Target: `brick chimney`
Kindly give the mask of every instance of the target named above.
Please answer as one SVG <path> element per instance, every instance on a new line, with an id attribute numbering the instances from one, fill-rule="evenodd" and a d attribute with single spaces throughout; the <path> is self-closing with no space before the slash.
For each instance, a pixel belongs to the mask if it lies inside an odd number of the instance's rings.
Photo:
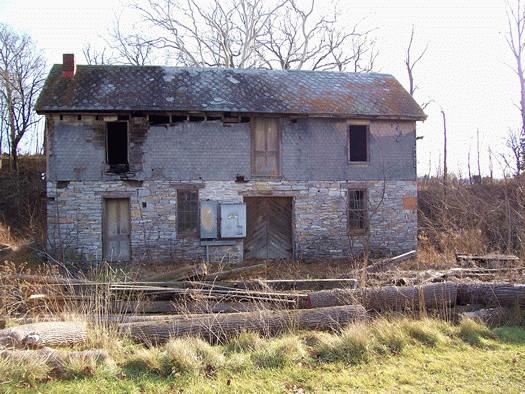
<path id="1" fill-rule="evenodd" d="M 74 54 L 63 54 L 63 76 L 69 78 L 73 77 L 75 75 L 76 69 Z"/>

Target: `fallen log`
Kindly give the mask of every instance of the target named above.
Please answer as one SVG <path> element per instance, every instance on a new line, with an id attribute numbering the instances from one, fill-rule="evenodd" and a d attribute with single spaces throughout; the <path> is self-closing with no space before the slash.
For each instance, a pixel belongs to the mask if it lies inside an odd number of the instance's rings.
<path id="1" fill-rule="evenodd" d="M 460 314 L 460 319 L 471 319 L 488 325 L 495 326 L 499 326 L 510 323 L 515 323 L 517 319 L 516 318 L 516 311 L 511 308 L 505 307 L 497 307 L 493 308 L 485 308 L 479 309 L 475 311 L 471 311 Z"/>
<path id="2" fill-rule="evenodd" d="M 355 279 L 288 279 L 290 280 L 280 279 L 276 280 L 267 280 L 245 281 L 222 282 L 226 285 L 237 288 L 244 289 L 251 289 L 251 290 L 268 288 L 272 290 L 295 290 L 299 291 L 308 290 L 323 290 L 341 288 L 356 288 L 359 282 Z"/>
<path id="3" fill-rule="evenodd" d="M 225 314 L 217 314 L 177 318 L 169 321 L 142 322 L 132 323 L 124 323 L 119 326 L 121 332 L 130 335 L 134 340 L 148 344 L 166 342 L 169 338 L 189 335 L 202 337 L 213 342 L 219 341 L 243 331 L 253 331 L 265 334 L 275 334 L 292 328 L 325 330 L 336 329 L 349 322 L 367 319 L 366 311 L 361 305 L 348 305 L 344 306 L 303 310 L 262 311 Z"/>
<path id="4" fill-rule="evenodd" d="M 378 312 L 393 311 L 408 309 L 413 310 L 442 308 L 455 304 L 457 295 L 456 284 L 452 283 L 436 283 L 422 286 L 411 286 L 403 287 L 389 286 L 373 288 L 367 288 L 352 290 L 329 290 L 309 293 L 307 299 L 302 305 L 303 307 L 312 308 L 324 307 L 359 303 L 369 310 Z"/>
<path id="5" fill-rule="evenodd" d="M 161 273 L 153 275 L 148 278 L 148 281 L 164 281 L 171 280 L 176 281 L 185 280 L 196 277 L 205 276 L 207 273 L 207 265 L 203 263 L 199 264 L 185 265 L 177 268 L 171 271 Z"/>
<path id="6" fill-rule="evenodd" d="M 393 265 L 397 265 L 402 262 L 410 259 L 416 256 L 416 252 L 417 251 L 413 250 L 394 257 L 382 260 L 371 265 L 359 271 L 365 270 L 367 272 L 376 272 L 383 271 L 387 269 L 390 269 Z"/>
<path id="7" fill-rule="evenodd" d="M 25 347 L 36 348 L 49 346 L 53 347 L 71 345 L 82 343 L 87 340 L 87 328 L 85 322 L 69 321 L 64 322 L 45 322 L 22 325 L 0 330 L 0 345 L 7 347 Z"/>
<path id="8" fill-rule="evenodd" d="M 457 301 L 459 305 L 474 304 L 481 304 L 487 306 L 525 306 L 525 285 L 521 284 L 499 283 L 459 283 L 457 291 Z"/>
<path id="9" fill-rule="evenodd" d="M 172 301 L 129 301 L 115 302 L 111 310 L 112 313 L 132 314 L 149 313 L 170 313 L 174 314 L 189 313 L 227 313 L 238 312 L 255 311 L 261 309 L 271 309 L 277 305 L 266 302 L 216 302 L 204 300 L 200 301 L 174 302 Z"/>

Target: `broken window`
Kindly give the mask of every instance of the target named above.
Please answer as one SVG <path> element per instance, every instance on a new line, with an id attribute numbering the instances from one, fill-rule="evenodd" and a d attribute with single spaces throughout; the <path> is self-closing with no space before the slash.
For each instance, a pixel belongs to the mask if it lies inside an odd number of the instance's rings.
<path id="1" fill-rule="evenodd" d="M 351 125 L 349 128 L 349 158 L 350 162 L 368 162 L 368 125 Z"/>
<path id="2" fill-rule="evenodd" d="M 149 124 L 152 125 L 161 125 L 170 124 L 170 116 L 168 115 L 162 115 L 154 114 L 150 114 L 148 118 L 149 118 Z"/>
<path id="3" fill-rule="evenodd" d="M 196 237 L 197 235 L 199 214 L 198 216 L 198 190 L 177 190 L 177 233 L 179 237 Z"/>
<path id="4" fill-rule="evenodd" d="M 252 174 L 255 176 L 280 176 L 280 143 L 279 118 L 255 118 L 252 130 Z"/>
<path id="5" fill-rule="evenodd" d="M 121 172 L 128 170 L 128 126 L 127 122 L 106 122 L 106 157 L 107 163 L 112 171 Z"/>
<path id="6" fill-rule="evenodd" d="M 366 190 L 348 190 L 348 227 L 350 232 L 361 232 L 367 229 L 368 216 L 367 203 L 367 194 Z"/>

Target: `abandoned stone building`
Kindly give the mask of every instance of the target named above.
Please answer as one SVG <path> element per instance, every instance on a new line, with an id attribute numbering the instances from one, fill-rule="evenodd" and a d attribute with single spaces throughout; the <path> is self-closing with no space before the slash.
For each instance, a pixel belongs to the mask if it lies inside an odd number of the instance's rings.
<path id="1" fill-rule="evenodd" d="M 37 104 L 37 112 L 46 118 L 48 246 L 53 253 L 84 261 L 202 260 L 219 261 L 239 261 L 243 259 L 343 259 L 367 249 L 381 254 L 407 251 L 416 247 L 417 216 L 416 161 L 416 122 L 426 119 L 423 111 L 393 76 L 383 74 L 304 71 L 279 71 L 255 69 L 185 68 L 150 66 L 75 65 L 74 55 L 64 55 L 63 64 L 53 65 Z"/>

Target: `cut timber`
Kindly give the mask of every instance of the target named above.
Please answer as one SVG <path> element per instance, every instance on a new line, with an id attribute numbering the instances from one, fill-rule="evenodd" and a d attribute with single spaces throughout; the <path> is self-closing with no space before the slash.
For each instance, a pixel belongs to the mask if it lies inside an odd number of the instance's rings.
<path id="1" fill-rule="evenodd" d="M 186 265 L 179 267 L 174 270 L 154 275 L 148 278 L 148 281 L 161 281 L 172 280 L 176 281 L 189 279 L 191 278 L 205 276 L 207 273 L 207 265 L 203 263 L 199 264 Z"/>
<path id="2" fill-rule="evenodd" d="M 513 255 L 490 254 L 484 255 L 460 254 L 456 254 L 456 261 L 462 266 L 478 266 L 488 268 L 509 268 L 516 267 L 520 265 L 520 260 L 517 256 Z"/>
<path id="3" fill-rule="evenodd" d="M 114 303 L 112 311 L 114 313 L 133 314 L 152 313 L 225 313 L 253 311 L 263 308 L 268 309 L 272 308 L 273 304 L 256 302 L 257 303 L 241 302 L 216 302 L 204 300 L 200 301 L 174 302 L 172 301 L 124 301 Z"/>
<path id="4" fill-rule="evenodd" d="M 416 252 L 417 251 L 413 250 L 391 258 L 382 260 L 371 265 L 364 269 L 368 272 L 374 272 L 383 271 L 389 269 L 393 266 L 410 259 L 416 256 Z"/>
<path id="5" fill-rule="evenodd" d="M 352 290 L 337 290 L 313 292 L 309 294 L 304 306 L 315 308 L 360 303 L 368 310 L 381 312 L 386 311 L 393 311 L 407 309 L 416 310 L 424 308 L 429 309 L 445 307 L 456 303 L 457 287 L 455 283 L 437 283 L 421 286 L 411 286 L 403 287 L 389 286 L 373 288 L 367 288 Z"/>
<path id="6" fill-rule="evenodd" d="M 481 322 L 485 324 L 494 326 L 498 326 L 510 323 L 516 323 L 516 312 L 513 308 L 501 307 L 496 307 L 494 308 L 490 308 L 480 309 L 475 311 L 465 312 L 460 315 L 462 319 L 466 318 Z"/>
<path id="7" fill-rule="evenodd" d="M 458 304 L 462 305 L 471 304 L 480 304 L 488 306 L 525 306 L 525 285 L 521 284 L 497 283 L 460 283 L 458 286 Z"/>
<path id="8" fill-rule="evenodd" d="M 336 307 L 301 310 L 263 311 L 227 314 L 216 314 L 179 318 L 169 321 L 126 323 L 120 325 L 120 331 L 128 334 L 135 340 L 147 343 L 158 343 L 167 341 L 169 338 L 190 335 L 199 336 L 213 342 L 221 340 L 244 331 L 253 331 L 265 334 L 273 334 L 285 331 L 291 328 L 324 330 L 335 329 L 350 322 L 366 319 L 366 311 L 361 305 L 349 305 Z"/>
<path id="9" fill-rule="evenodd" d="M 268 288 L 272 290 L 321 290 L 341 288 L 356 288 L 359 282 L 355 279 L 288 279 L 290 280 L 282 279 L 278 279 L 276 280 L 239 281 L 224 282 L 224 284 L 232 287 L 246 289 L 261 289 Z"/>
<path id="10" fill-rule="evenodd" d="M 41 347 L 48 346 L 52 347 L 78 344 L 86 341 L 87 337 L 87 328 L 84 322 L 43 322 L 17 326 L 0 330 L 0 345 L 15 347 Z"/>
<path id="11" fill-rule="evenodd" d="M 245 274 L 251 274 L 262 271 L 262 270 L 266 269 L 266 264 L 256 264 L 254 265 L 236 268 L 229 270 L 220 271 L 216 273 L 212 273 L 204 276 L 203 281 L 219 281 L 231 278 L 240 277 Z"/>

